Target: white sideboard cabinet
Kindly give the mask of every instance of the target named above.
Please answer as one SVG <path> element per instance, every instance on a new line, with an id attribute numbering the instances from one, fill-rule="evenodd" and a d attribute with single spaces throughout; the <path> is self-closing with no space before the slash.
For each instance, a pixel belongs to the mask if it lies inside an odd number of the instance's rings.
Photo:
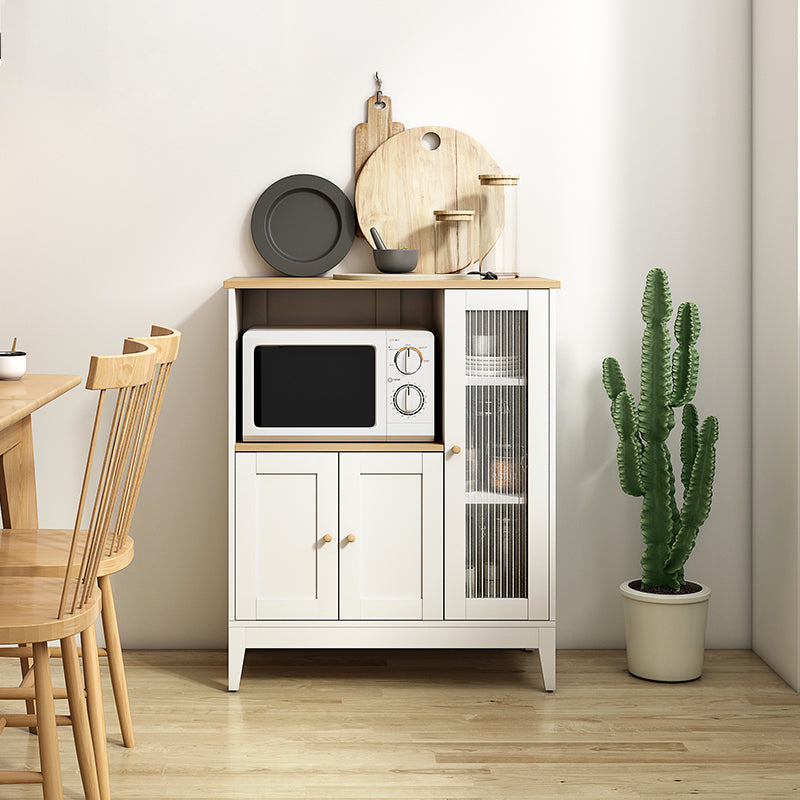
<path id="1" fill-rule="evenodd" d="M 554 294 L 559 282 L 540 278 L 493 281 L 463 281 L 433 277 L 423 280 L 342 281 L 329 278 L 231 278 L 223 285 L 228 289 L 229 639 L 229 690 L 238 690 L 246 652 L 249 648 L 520 648 L 538 651 L 545 691 L 555 690 Z M 241 333 L 255 325 L 423 327 L 434 332 L 436 348 L 435 442 L 242 442 L 240 433 Z"/>

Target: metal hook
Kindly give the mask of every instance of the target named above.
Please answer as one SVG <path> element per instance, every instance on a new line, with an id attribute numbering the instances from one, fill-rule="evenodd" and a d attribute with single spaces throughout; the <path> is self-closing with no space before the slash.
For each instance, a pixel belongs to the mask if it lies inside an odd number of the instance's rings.
<path id="1" fill-rule="evenodd" d="M 382 85 L 382 81 L 379 76 L 378 72 L 376 70 L 375 78 L 377 85 L 376 100 L 376 104 L 379 105 L 383 102 L 382 99 L 382 93 L 381 89 Z"/>

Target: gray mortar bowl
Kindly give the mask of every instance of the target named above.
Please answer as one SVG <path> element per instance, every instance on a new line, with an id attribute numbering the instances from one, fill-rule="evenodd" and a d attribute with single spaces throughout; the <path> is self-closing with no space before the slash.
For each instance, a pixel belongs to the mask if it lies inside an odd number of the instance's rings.
<path id="1" fill-rule="evenodd" d="M 419 249 L 375 249 L 373 253 L 375 265 L 380 272 L 387 273 L 407 273 L 413 271 L 418 262 L 419 253 Z"/>

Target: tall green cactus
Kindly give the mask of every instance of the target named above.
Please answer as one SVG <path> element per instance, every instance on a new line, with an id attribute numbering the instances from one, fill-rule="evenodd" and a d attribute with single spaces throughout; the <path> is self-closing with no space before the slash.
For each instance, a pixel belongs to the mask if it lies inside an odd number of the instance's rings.
<path id="1" fill-rule="evenodd" d="M 619 437 L 617 456 L 620 484 L 625 493 L 642 497 L 641 526 L 645 546 L 642 561 L 642 588 L 660 587 L 678 591 L 684 582 L 684 565 L 694 546 L 697 534 L 710 509 L 715 468 L 715 445 L 718 438 L 718 420 L 708 416 L 698 430 L 698 413 L 691 401 L 696 393 L 700 357 L 695 346 L 700 334 L 700 319 L 696 304 L 683 302 L 677 312 L 674 330 L 677 344 L 670 359 L 669 320 L 673 312 L 667 273 L 661 268 L 648 272 L 642 306 L 645 329 L 642 342 L 640 400 L 637 408 L 633 395 L 628 391 L 619 363 L 611 356 L 603 361 L 603 384 L 611 402 L 611 415 Z M 679 509 L 675 495 L 676 485 L 667 439 L 675 424 L 674 408 L 683 406 L 681 448 L 683 506 Z"/>

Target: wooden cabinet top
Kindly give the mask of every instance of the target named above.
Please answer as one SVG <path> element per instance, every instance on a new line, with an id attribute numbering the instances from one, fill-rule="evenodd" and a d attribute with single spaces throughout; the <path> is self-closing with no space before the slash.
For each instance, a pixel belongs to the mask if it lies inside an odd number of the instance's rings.
<path id="1" fill-rule="evenodd" d="M 427 276 L 408 275 L 378 279 L 352 279 L 346 280 L 329 277 L 232 277 L 225 280 L 222 286 L 227 289 L 416 289 L 552 289 L 560 288 L 560 280 L 529 276 L 496 280 L 464 279 L 443 278 L 435 275 Z"/>

